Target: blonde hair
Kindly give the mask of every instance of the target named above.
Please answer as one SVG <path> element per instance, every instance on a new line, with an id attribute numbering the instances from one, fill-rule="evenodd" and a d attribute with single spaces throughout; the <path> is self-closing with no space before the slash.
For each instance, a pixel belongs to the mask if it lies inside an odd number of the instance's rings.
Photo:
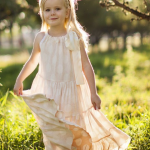
<path id="1" fill-rule="evenodd" d="M 79 37 L 83 43 L 84 45 L 85 50 L 88 54 L 89 50 L 88 52 L 89 38 L 89 34 L 86 32 L 85 31 L 81 25 L 77 20 L 75 9 L 75 7 L 74 0 L 63 0 L 65 1 L 65 5 L 66 9 L 70 9 L 70 13 L 69 18 L 66 18 L 65 22 L 65 26 L 67 30 L 67 32 L 71 29 L 76 32 Z M 46 1 L 47 0 L 39 0 L 39 6 L 40 10 L 39 13 L 42 20 L 42 22 L 41 31 L 45 31 L 44 32 L 48 30 L 50 27 L 50 25 L 46 23 L 46 20 L 45 22 L 43 13 L 44 9 L 44 5 Z"/>

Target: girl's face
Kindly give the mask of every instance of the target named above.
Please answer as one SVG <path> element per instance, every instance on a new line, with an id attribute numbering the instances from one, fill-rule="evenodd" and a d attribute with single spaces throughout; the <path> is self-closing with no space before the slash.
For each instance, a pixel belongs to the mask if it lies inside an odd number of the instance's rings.
<path id="1" fill-rule="evenodd" d="M 69 10 L 65 8 L 65 0 L 46 0 L 44 7 L 44 19 L 47 23 L 48 25 L 49 23 L 50 27 L 63 26 L 64 26 L 65 20 L 65 18 L 67 18 L 69 14 Z"/>

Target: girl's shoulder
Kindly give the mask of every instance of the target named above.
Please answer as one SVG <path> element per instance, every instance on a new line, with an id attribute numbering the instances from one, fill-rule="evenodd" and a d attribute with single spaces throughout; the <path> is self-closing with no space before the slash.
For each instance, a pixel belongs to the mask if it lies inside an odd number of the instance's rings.
<path id="1" fill-rule="evenodd" d="M 43 31 L 41 31 L 37 33 L 36 36 L 37 41 L 40 43 L 44 37 L 46 33 Z"/>
<path id="2" fill-rule="evenodd" d="M 40 48 L 40 43 L 44 37 L 45 36 L 45 32 L 38 32 L 35 36 L 33 43 L 33 52 L 36 53 L 40 52 L 41 51 Z"/>

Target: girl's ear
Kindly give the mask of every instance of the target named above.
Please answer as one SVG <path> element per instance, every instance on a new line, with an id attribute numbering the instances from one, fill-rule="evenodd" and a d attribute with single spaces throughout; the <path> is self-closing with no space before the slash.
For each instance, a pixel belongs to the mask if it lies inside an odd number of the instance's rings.
<path id="1" fill-rule="evenodd" d="M 71 9 L 67 9 L 66 12 L 66 18 L 69 18 L 70 10 Z"/>

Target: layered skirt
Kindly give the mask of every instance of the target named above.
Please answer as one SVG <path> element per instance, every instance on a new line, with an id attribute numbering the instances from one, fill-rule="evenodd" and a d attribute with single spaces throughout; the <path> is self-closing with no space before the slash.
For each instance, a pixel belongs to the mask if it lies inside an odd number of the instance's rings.
<path id="1" fill-rule="evenodd" d="M 45 150 L 126 150 L 131 140 L 131 137 L 121 130 L 113 125 L 106 117 L 101 110 L 95 110 L 91 102 L 91 97 L 89 88 L 86 79 L 84 85 L 76 85 L 74 81 L 68 82 L 59 82 L 47 80 L 44 79 L 37 74 L 32 84 L 32 88 L 28 90 L 24 90 L 22 95 L 20 95 L 31 110 L 43 134 L 43 141 L 45 146 Z"/>

